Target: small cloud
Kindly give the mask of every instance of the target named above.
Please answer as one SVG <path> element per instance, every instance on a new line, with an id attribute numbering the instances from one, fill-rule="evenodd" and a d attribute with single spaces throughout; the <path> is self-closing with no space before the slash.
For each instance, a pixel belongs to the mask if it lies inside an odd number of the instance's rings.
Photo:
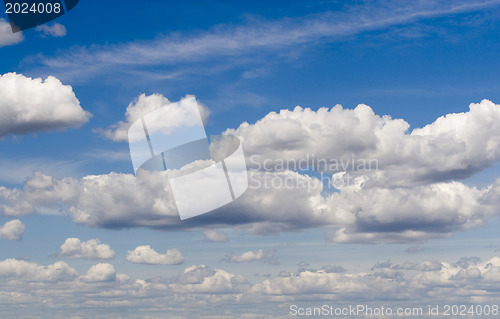
<path id="1" fill-rule="evenodd" d="M 85 242 L 81 242 L 79 238 L 68 238 L 65 242 L 60 248 L 60 252 L 57 256 L 61 257 L 74 258 L 81 258 L 94 260 L 101 259 L 111 259 L 115 257 L 115 252 L 111 249 L 109 245 L 105 244 L 101 244 L 98 239 L 91 239 Z"/>
<path id="2" fill-rule="evenodd" d="M 264 250 L 260 249 L 256 251 L 248 251 L 240 255 L 232 253 L 226 255 L 226 256 L 222 261 L 233 263 L 247 263 L 256 261 L 260 261 L 265 262 L 271 264 L 279 264 L 279 262 L 274 258 L 275 254 L 275 250 Z"/>
<path id="3" fill-rule="evenodd" d="M 203 232 L 203 234 L 206 240 L 210 242 L 227 242 L 228 240 L 227 235 L 224 233 L 220 232 L 216 230 L 207 230 Z"/>
<path id="4" fill-rule="evenodd" d="M 392 264 L 391 260 L 388 260 L 384 262 L 378 262 L 372 267 L 372 271 L 374 269 L 378 269 L 391 268 Z"/>
<path id="5" fill-rule="evenodd" d="M 66 35 L 67 31 L 64 25 L 57 23 L 55 23 L 51 25 L 46 24 L 40 25 L 36 27 L 36 30 L 40 32 L 42 37 L 50 36 L 55 37 L 62 37 Z"/>
<path id="6" fill-rule="evenodd" d="M 134 263 L 148 264 L 165 265 L 174 265 L 183 264 L 184 258 L 181 253 L 178 249 L 171 249 L 166 251 L 165 254 L 160 254 L 158 253 L 148 245 L 136 247 L 133 251 L 128 251 L 126 255 L 127 261 Z"/>
<path id="7" fill-rule="evenodd" d="M 17 219 L 6 222 L 4 225 L 0 226 L 0 239 L 15 240 L 21 240 L 22 236 L 23 235 L 25 230 L 25 225 L 19 220 Z"/>
<path id="8" fill-rule="evenodd" d="M 62 84 L 61 81 L 53 76 L 48 76 L 44 81 L 40 78 L 32 78 L 16 73 L 7 73 L 0 76 L 0 108 L 2 115 L 0 118 L 0 138 L 12 134 L 26 134 L 45 131 L 58 131 L 70 128 L 75 128 L 79 127 L 88 121 L 92 115 L 82 109 L 79 101 L 76 97 L 71 86 Z"/>
<path id="9" fill-rule="evenodd" d="M 170 123 L 165 123 L 163 127 L 178 127 L 184 123 L 189 123 L 194 116 L 190 113 L 185 111 L 182 104 L 177 103 L 173 103 L 161 94 L 156 93 L 148 96 L 144 94 L 139 95 L 133 102 L 128 105 L 125 115 L 126 119 L 110 126 L 107 130 L 100 128 L 93 131 L 103 134 L 106 137 L 117 142 L 128 141 L 128 130 L 131 125 L 145 115 L 153 111 L 163 107 L 166 108 L 171 116 L 169 117 Z M 201 113 L 204 123 L 208 118 L 210 113 L 208 108 L 199 102 L 197 101 L 199 109 Z M 186 95 L 181 101 L 194 97 L 191 95 Z"/>
<path id="10" fill-rule="evenodd" d="M 108 282 L 116 280 L 116 273 L 113 265 L 106 263 L 101 263 L 94 265 L 88 270 L 87 274 L 81 277 L 81 281 L 92 282 Z"/>
<path id="11" fill-rule="evenodd" d="M 416 253 L 422 251 L 423 249 L 420 244 L 415 244 L 417 245 L 414 245 L 406 249 L 405 252 L 410 253 Z"/>
<path id="12" fill-rule="evenodd" d="M 13 33 L 9 22 L 2 18 L 0 18 L 0 47 L 12 45 L 22 42 L 24 39 L 22 32 L 19 32 Z"/>

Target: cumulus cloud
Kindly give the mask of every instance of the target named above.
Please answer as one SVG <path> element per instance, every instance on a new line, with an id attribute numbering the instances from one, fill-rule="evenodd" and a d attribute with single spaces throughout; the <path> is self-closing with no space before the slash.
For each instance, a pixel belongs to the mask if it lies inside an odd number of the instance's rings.
<path id="1" fill-rule="evenodd" d="M 257 168 L 271 170 L 284 162 L 287 167 L 305 160 L 308 167 L 334 173 L 343 172 L 366 175 L 368 179 L 364 186 L 408 186 L 463 179 L 489 166 L 500 159 L 500 106 L 484 99 L 481 103 L 471 104 L 468 112 L 449 114 L 422 128 L 417 128 L 409 132 L 410 125 L 402 119 L 393 119 L 389 116 L 378 116 L 368 105 L 358 105 L 354 110 L 346 109 L 339 105 L 330 109 L 324 108 L 314 111 L 308 108 L 297 107 L 293 110 L 282 110 L 278 113 L 272 112 L 254 124 L 243 123 L 236 129 L 227 129 L 226 134 L 236 135 L 241 139 L 250 163 Z M 372 170 L 366 171 L 370 159 L 374 160 L 371 166 Z"/>
<path id="2" fill-rule="evenodd" d="M 79 127 L 88 121 L 92 115 L 82 109 L 79 102 L 74 93 L 71 86 L 62 84 L 58 79 L 52 76 L 48 76 L 45 80 L 38 78 L 33 79 L 16 73 L 7 73 L 0 76 L 0 111 L 3 115 L 0 119 L 0 138 L 10 134 L 25 134 L 42 131 L 61 130 L 72 127 Z"/>
<path id="3" fill-rule="evenodd" d="M 339 266 L 326 266 L 319 269 L 301 269 L 261 279 L 255 278 L 256 282 L 252 284 L 242 275 L 204 265 L 187 266 L 180 274 L 174 276 L 139 279 L 133 279 L 125 274 L 117 274 L 112 264 L 98 264 L 91 267 L 86 274 L 80 275 L 65 263 L 59 262 L 47 266 L 11 259 L 0 261 L 0 277 L 3 281 L 3 291 L 0 295 L 0 303 L 8 306 L 25 305 L 19 311 L 53 311 L 57 309 L 65 314 L 69 308 L 74 312 L 98 308 L 101 313 L 103 309 L 114 309 L 118 306 L 127 306 L 127 315 L 138 316 L 158 315 L 175 307 L 177 316 L 191 316 L 198 311 L 203 314 L 197 317 L 220 316 L 221 306 L 229 310 L 224 314 L 231 318 L 242 317 L 241 311 L 253 310 L 247 315 L 255 317 L 281 314 L 283 303 L 301 302 L 320 303 L 325 301 L 375 303 L 393 306 L 401 302 L 414 305 L 445 304 L 456 301 L 464 303 L 481 304 L 493 303 L 498 300 L 498 285 L 500 281 L 500 257 L 493 257 L 484 261 L 474 258 L 461 258 L 458 262 L 442 261 L 416 261 L 397 264 L 382 262 L 369 271 L 352 271 Z"/>
<path id="4" fill-rule="evenodd" d="M 81 280 L 87 282 L 102 282 L 115 281 L 117 277 L 115 271 L 114 266 L 108 263 L 98 263 L 100 264 L 93 265 L 88 271 L 85 275 L 81 276 Z"/>
<path id="5" fill-rule="evenodd" d="M 42 266 L 22 260 L 11 259 L 0 261 L 0 276 L 4 279 L 11 280 L 9 279 L 24 281 L 63 281 L 70 280 L 77 277 L 77 273 L 75 269 L 72 268 L 65 263 L 60 261 L 47 266 Z"/>
<path id="6" fill-rule="evenodd" d="M 85 242 L 81 242 L 79 238 L 67 238 L 60 248 L 58 256 L 62 257 L 73 258 L 81 258 L 94 260 L 99 259 L 111 259 L 115 257 L 115 252 L 111 249 L 109 245 L 105 244 L 101 244 L 98 239 L 91 239 Z"/>
<path id="7" fill-rule="evenodd" d="M 275 257 L 275 250 L 267 250 L 259 249 L 256 251 L 248 251 L 238 255 L 234 253 L 229 253 L 222 261 L 237 263 L 247 263 L 256 261 L 260 261 L 272 264 L 276 264 L 278 263 Z"/>
<path id="8" fill-rule="evenodd" d="M 19 32 L 13 33 L 9 22 L 2 18 L 0 18 L 0 47 L 12 45 L 22 42 L 24 39 L 22 32 Z"/>
<path id="9" fill-rule="evenodd" d="M 203 234 L 206 240 L 210 242 L 227 242 L 228 240 L 227 235 L 224 233 L 216 230 L 210 229 L 205 231 L 204 230 Z"/>
<path id="10" fill-rule="evenodd" d="M 19 220 L 17 219 L 6 222 L 4 225 L 0 226 L 0 239 L 16 240 L 20 240 L 25 230 L 25 225 Z"/>
<path id="11" fill-rule="evenodd" d="M 7 216 L 18 216 L 35 212 L 43 207 L 63 207 L 76 223 L 94 227 L 117 228 L 141 226 L 162 229 L 199 229 L 203 227 L 237 227 L 251 233 L 264 234 L 308 228 L 328 227 L 327 240 L 345 243 L 419 242 L 432 238 L 441 238 L 482 225 L 486 219 L 499 215 L 500 180 L 484 188 L 469 187 L 458 180 L 487 167 L 499 159 L 500 124 L 500 106 L 485 100 L 478 104 L 471 104 L 469 112 L 447 115 L 424 127 L 409 132 L 406 121 L 376 115 L 368 106 L 360 105 L 352 111 L 338 106 L 331 109 L 322 108 L 317 111 L 299 108 L 269 114 L 254 124 L 244 124 L 225 133 L 237 135 L 241 139 L 249 162 L 249 187 L 246 193 L 232 203 L 215 211 L 190 220 L 180 221 L 166 172 L 152 173 L 142 171 L 137 175 L 115 173 L 87 176 L 81 179 L 66 178 L 58 179 L 38 173 L 26 182 L 23 189 L 0 187 L 0 213 Z M 361 171 L 355 166 L 328 168 L 321 173 L 345 177 L 344 173 L 366 178 L 361 182 L 332 192 L 320 177 L 300 171 L 292 171 L 285 159 L 299 161 L 305 158 L 308 165 L 314 165 L 314 159 L 337 159 L 345 161 L 362 158 L 375 158 L 379 166 L 370 171 Z M 112 135 L 119 139 L 121 129 L 117 128 Z M 216 238 L 215 233 L 206 233 L 205 238 Z M 282 163 L 278 168 L 272 163 Z M 307 153 L 316 155 L 308 158 Z"/>
<path id="12" fill-rule="evenodd" d="M 180 125 L 184 122 L 192 119 L 192 115 L 187 112 L 182 106 L 182 104 L 177 104 L 170 101 L 167 98 L 160 94 L 153 94 L 148 96 L 143 93 L 127 106 L 125 115 L 126 121 L 121 121 L 113 125 L 109 129 L 103 130 L 98 130 L 101 132 L 108 138 L 115 141 L 128 141 L 128 130 L 131 124 L 138 120 L 143 116 L 157 109 L 165 107 L 169 115 L 169 122 L 164 124 L 165 127 L 175 127 Z M 204 120 L 208 119 L 209 113 L 208 108 L 198 102 L 198 106 Z M 187 95 L 182 100 L 190 98 L 193 96 Z"/>
<path id="13" fill-rule="evenodd" d="M 67 31 L 65 26 L 56 22 L 51 25 L 45 24 L 37 26 L 36 29 L 37 31 L 41 32 L 41 33 L 43 37 L 49 36 L 56 37 L 62 37 L 66 35 Z"/>
<path id="14" fill-rule="evenodd" d="M 168 286 L 172 291 L 178 293 L 238 293 L 246 290 L 250 287 L 248 281 L 242 275 L 236 275 L 220 269 L 213 269 L 204 265 L 194 266 L 186 268 L 182 274 L 172 283 Z"/>
<path id="15" fill-rule="evenodd" d="M 183 263 L 184 259 L 181 253 L 178 249 L 169 249 L 163 254 L 158 253 L 148 245 L 136 247 L 133 251 L 128 251 L 126 255 L 126 259 L 131 262 L 135 263 L 163 265 L 177 265 Z"/>

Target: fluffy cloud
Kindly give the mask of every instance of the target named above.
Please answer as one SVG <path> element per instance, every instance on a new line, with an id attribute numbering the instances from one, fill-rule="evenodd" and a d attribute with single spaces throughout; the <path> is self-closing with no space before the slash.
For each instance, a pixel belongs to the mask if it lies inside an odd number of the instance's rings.
<path id="1" fill-rule="evenodd" d="M 206 240 L 210 242 L 226 242 L 229 240 L 228 239 L 226 234 L 216 230 L 210 229 L 205 231 L 204 230 L 203 234 Z"/>
<path id="2" fill-rule="evenodd" d="M 251 262 L 258 261 L 266 262 L 272 264 L 277 264 L 277 260 L 274 259 L 275 255 L 275 250 L 265 250 L 259 249 L 256 251 L 248 251 L 243 253 L 239 255 L 232 253 L 228 254 L 223 260 L 227 262 L 242 263 L 247 263 Z"/>
<path id="3" fill-rule="evenodd" d="M 40 266 L 36 264 L 21 260 L 7 259 L 0 262 L 0 277 L 7 280 L 36 281 L 63 281 L 70 280 L 77 277 L 77 273 L 75 269 L 72 268 L 65 263 L 60 261 L 47 266 Z"/>
<path id="4" fill-rule="evenodd" d="M 0 239 L 16 240 L 20 240 L 25 230 L 25 225 L 19 220 L 17 219 L 6 222 L 4 225 L 0 226 Z"/>
<path id="5" fill-rule="evenodd" d="M 177 279 L 176 281 L 168 286 L 173 292 L 180 293 L 231 293 L 236 293 L 244 291 L 249 288 L 249 282 L 242 276 L 229 273 L 223 270 L 210 268 L 204 265 L 199 266 L 193 266 L 186 268 L 182 274 Z"/>
<path id="6" fill-rule="evenodd" d="M 88 271 L 85 275 L 81 276 L 81 280 L 87 282 L 104 282 L 115 281 L 117 277 L 115 270 L 113 265 L 106 263 L 98 263 L 100 264 L 93 265 Z"/>
<path id="7" fill-rule="evenodd" d="M 404 121 L 375 115 L 369 107 L 362 105 L 353 110 L 346 110 L 339 106 L 315 111 L 299 108 L 269 114 L 255 124 L 242 124 L 238 129 L 225 132 L 239 136 L 249 159 L 249 188 L 246 193 L 232 203 L 212 212 L 181 222 L 177 212 L 174 198 L 165 172 L 157 173 L 139 172 L 138 176 L 115 173 L 87 176 L 79 180 L 71 178 L 58 179 L 38 173 L 25 183 L 24 189 L 0 188 L 0 213 L 9 217 L 32 213 L 42 208 L 63 208 L 76 223 L 94 227 L 119 228 L 140 226 L 161 229 L 199 229 L 204 226 L 213 227 L 237 227 L 251 233 L 266 234 L 306 228 L 330 227 L 327 240 L 344 243 L 361 242 L 412 242 L 448 236 L 457 231 L 465 231 L 478 226 L 499 213 L 500 181 L 483 188 L 470 187 L 457 180 L 485 168 L 498 159 L 499 153 L 496 142 L 500 137 L 500 106 L 484 100 L 479 104 L 472 104 L 468 113 L 449 114 L 422 128 L 407 132 L 408 124 Z M 299 161 L 305 158 L 308 165 L 313 165 L 316 159 L 338 159 L 346 161 L 361 158 L 375 158 L 378 162 L 377 170 L 363 171 L 349 165 L 335 169 L 329 168 L 320 176 L 287 170 L 285 159 Z M 338 191 L 332 192 L 323 178 L 330 175 L 346 180 L 346 174 L 359 178 L 350 185 L 337 187 Z M 269 164 L 266 159 L 282 164 L 279 168 Z M 137 110 L 132 109 L 130 119 L 134 118 Z M 216 238 L 215 233 L 205 233 L 212 238 Z M 162 99 L 143 96 L 139 99 Z M 117 127 L 115 137 L 121 136 Z M 314 153 L 315 157 L 306 157 Z"/>
<path id="8" fill-rule="evenodd" d="M 12 45 L 22 42 L 24 39 L 22 32 L 13 33 L 9 22 L 2 18 L 0 18 L 0 47 Z"/>
<path id="9" fill-rule="evenodd" d="M 3 115 L 0 119 L 0 138 L 9 134 L 26 134 L 41 131 L 61 130 L 71 127 L 79 127 L 88 121 L 92 115 L 82 109 L 79 102 L 74 93 L 71 86 L 62 84 L 57 78 L 50 76 L 43 80 L 39 78 L 32 79 L 16 73 L 7 73 L 0 76 L 0 111 Z"/>
<path id="10" fill-rule="evenodd" d="M 170 127 L 178 125 L 184 121 L 191 119 L 192 115 L 185 112 L 180 104 L 176 104 L 168 100 L 167 98 L 160 94 L 154 94 L 147 96 L 143 94 L 127 106 L 125 116 L 127 121 L 121 121 L 113 125 L 108 129 L 104 130 L 100 130 L 106 137 L 116 141 L 128 141 L 128 130 L 131 124 L 138 120 L 143 116 L 159 108 L 166 107 L 170 117 L 171 123 L 165 123 L 165 127 Z M 209 113 L 208 108 L 198 102 L 198 106 L 204 120 L 208 119 Z M 188 95 L 182 99 L 187 99 L 193 97 Z"/>
<path id="11" fill-rule="evenodd" d="M 364 187 L 377 186 L 407 186 L 440 182 L 465 178 L 489 166 L 500 159 L 500 106 L 484 99 L 480 104 L 471 104 L 469 112 L 449 114 L 422 128 L 417 128 L 408 133 L 410 125 L 402 119 L 393 119 L 388 116 L 377 116 L 369 106 L 359 105 L 353 110 L 345 109 L 338 105 L 330 109 L 321 108 L 317 111 L 306 108 L 297 107 L 293 110 L 282 110 L 278 113 L 272 112 L 254 124 L 243 123 L 236 130 L 230 129 L 225 133 L 238 136 L 243 142 L 245 152 L 253 166 L 262 169 L 266 168 L 272 170 L 284 161 L 288 166 L 305 161 L 311 168 L 323 169 L 325 165 L 334 169 L 326 170 L 334 173 L 343 171 L 356 175 L 360 168 L 367 168 L 359 161 L 374 159 L 373 170 L 359 173 L 370 178 Z"/>
<path id="12" fill-rule="evenodd" d="M 97 239 L 91 239 L 85 242 L 81 242 L 79 238 L 67 238 L 62 246 L 61 244 L 59 257 L 93 259 L 91 260 L 100 259 L 111 259 L 115 257 L 115 252 L 111 249 L 109 245 L 105 244 L 100 244 L 100 241 Z"/>
<path id="13" fill-rule="evenodd" d="M 41 33 L 43 37 L 47 36 L 58 37 L 62 37 L 66 35 L 67 31 L 64 25 L 60 24 L 56 22 L 51 25 L 45 24 L 37 26 L 36 29 L 37 31 L 41 32 Z"/>
<path id="14" fill-rule="evenodd" d="M 126 259 L 131 262 L 136 263 L 148 264 L 175 265 L 183 263 L 184 259 L 181 253 L 178 249 L 172 249 L 168 250 L 163 254 L 158 253 L 148 245 L 136 247 L 133 251 L 128 251 L 126 255 Z"/>

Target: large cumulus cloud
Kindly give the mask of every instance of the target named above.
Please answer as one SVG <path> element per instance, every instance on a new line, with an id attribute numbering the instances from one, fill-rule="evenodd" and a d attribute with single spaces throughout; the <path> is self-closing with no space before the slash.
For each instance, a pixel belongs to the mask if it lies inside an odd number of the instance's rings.
<path id="1" fill-rule="evenodd" d="M 238 129 L 225 131 L 241 138 L 248 159 L 250 184 L 247 192 L 234 202 L 213 212 L 180 222 L 166 173 L 139 172 L 138 176 L 120 173 L 87 176 L 81 179 L 66 178 L 58 179 L 38 173 L 27 181 L 23 189 L 0 188 L 0 212 L 8 217 L 32 213 L 42 208 L 51 207 L 69 215 L 76 223 L 105 228 L 146 227 L 165 229 L 214 229 L 231 226 L 250 232 L 262 234 L 309 228 L 329 228 L 326 239 L 338 242 L 411 242 L 446 236 L 482 225 L 487 219 L 499 215 L 500 181 L 483 188 L 469 187 L 458 180 L 488 167 L 500 157 L 497 144 L 500 139 L 500 106 L 485 100 L 478 104 L 471 104 L 469 112 L 445 115 L 425 127 L 409 131 L 409 125 L 403 120 L 377 115 L 365 104 L 351 110 L 337 106 L 331 109 L 322 108 L 317 111 L 299 108 L 270 114 L 254 124 L 243 123 Z M 378 165 L 369 171 L 348 165 L 326 170 L 321 173 L 342 178 L 348 175 L 363 179 L 334 191 L 313 171 L 293 171 L 286 164 L 306 159 L 313 169 L 315 159 L 350 161 L 363 158 L 375 159 Z M 286 163 L 279 167 L 263 163 Z"/>
<path id="2" fill-rule="evenodd" d="M 62 84 L 56 77 L 48 76 L 44 81 L 40 78 L 32 78 L 26 77 L 21 74 L 11 73 L 0 75 L 0 138 L 10 134 L 26 134 L 34 132 L 44 131 L 61 130 L 72 127 L 79 127 L 88 121 L 91 116 L 89 112 L 84 111 L 81 107 L 79 101 L 76 97 L 71 86 Z"/>

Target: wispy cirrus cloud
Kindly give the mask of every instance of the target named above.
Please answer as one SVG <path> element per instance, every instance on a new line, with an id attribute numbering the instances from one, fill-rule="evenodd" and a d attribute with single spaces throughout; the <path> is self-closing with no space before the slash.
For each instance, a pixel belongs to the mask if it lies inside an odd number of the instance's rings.
<path id="1" fill-rule="evenodd" d="M 251 56 L 257 52 L 262 53 L 278 52 L 284 49 L 299 45 L 332 42 L 367 31 L 381 30 L 393 26 L 399 26 L 429 18 L 478 10 L 500 4 L 499 0 L 487 1 L 457 1 L 453 2 L 431 1 L 407 2 L 386 1 L 381 4 L 370 4 L 349 7 L 342 12 L 326 12 L 300 17 L 271 20 L 252 19 L 246 23 L 238 26 L 228 25 L 217 26 L 207 31 L 201 31 L 193 35 L 178 33 L 168 34 L 155 40 L 106 45 L 97 45 L 72 49 L 68 52 L 51 57 L 41 56 L 35 68 L 50 70 L 63 77 L 88 76 L 111 70 L 122 72 L 129 72 L 135 67 L 155 65 L 178 65 L 187 62 L 191 63 L 217 57 Z"/>

